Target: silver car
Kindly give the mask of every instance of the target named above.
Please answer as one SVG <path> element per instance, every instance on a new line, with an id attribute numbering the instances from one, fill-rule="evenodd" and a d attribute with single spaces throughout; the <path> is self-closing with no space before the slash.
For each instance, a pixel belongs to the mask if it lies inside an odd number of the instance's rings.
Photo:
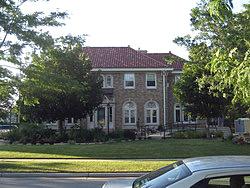
<path id="1" fill-rule="evenodd" d="M 170 188 L 245 188 L 250 187 L 250 156 L 213 156 L 209 157 L 202 157 L 185 159 L 172 164 L 152 172 L 136 179 L 130 179 L 112 180 L 103 185 L 103 188 Z"/>

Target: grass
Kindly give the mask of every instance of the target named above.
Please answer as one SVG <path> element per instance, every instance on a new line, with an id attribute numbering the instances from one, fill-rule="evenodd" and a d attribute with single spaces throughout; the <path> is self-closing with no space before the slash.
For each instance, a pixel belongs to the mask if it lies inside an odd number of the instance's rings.
<path id="1" fill-rule="evenodd" d="M 90 158 L 99 159 L 153 159 L 184 158 L 201 156 L 224 155 L 250 155 L 250 145 L 236 145 L 229 141 L 222 141 L 219 139 L 168 139 L 166 140 L 149 140 L 126 142 L 117 142 L 101 144 L 73 145 L 65 144 L 67 145 L 12 145 L 0 146 L 0 158 L 79 158 L 88 159 Z"/>
<path id="2" fill-rule="evenodd" d="M 151 171 L 166 165 L 174 161 L 104 161 L 93 161 L 89 160 L 79 161 L 68 161 L 65 159 L 147 159 L 172 159 L 193 157 L 202 156 L 225 155 L 250 155 L 250 145 L 236 145 L 229 141 L 223 141 L 219 139 L 168 139 L 166 140 L 146 140 L 127 142 L 117 142 L 101 144 L 69 145 L 70 144 L 60 145 L 10 145 L 0 146 L 0 158 L 18 159 L 19 158 L 29 159 L 33 158 L 37 159 L 41 158 L 50 159 L 55 159 L 60 158 L 66 160 L 54 161 L 56 160 L 45 161 L 41 160 L 37 161 L 32 160 L 28 161 L 0 161 L 0 172 L 144 172 Z"/>
<path id="3" fill-rule="evenodd" d="M 82 162 L 78 161 L 28 161 L 30 162 L 24 161 L 10 161 L 8 162 L 0 162 L 1 172 L 10 173 L 14 172 L 25 173 L 29 173 L 33 172 L 38 173 L 65 173 L 96 172 L 94 173 L 107 172 L 111 173 L 118 172 L 148 172 L 162 167 L 172 163 L 174 161 L 86 161 Z"/>

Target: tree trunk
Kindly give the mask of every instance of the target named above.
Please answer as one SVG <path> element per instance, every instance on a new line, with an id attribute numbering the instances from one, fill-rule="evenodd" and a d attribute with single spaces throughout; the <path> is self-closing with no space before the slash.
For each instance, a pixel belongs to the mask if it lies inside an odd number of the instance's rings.
<path id="1" fill-rule="evenodd" d="M 64 120 L 59 120 L 58 128 L 60 133 L 64 131 L 65 129 L 64 124 Z"/>

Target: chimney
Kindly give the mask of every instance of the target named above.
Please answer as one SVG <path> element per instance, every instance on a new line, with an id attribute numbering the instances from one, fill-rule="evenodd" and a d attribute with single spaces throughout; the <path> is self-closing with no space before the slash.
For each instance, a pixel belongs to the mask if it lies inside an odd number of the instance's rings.
<path id="1" fill-rule="evenodd" d="M 137 51 L 143 53 L 143 54 L 147 54 L 147 50 L 142 50 L 141 51 L 140 46 Z"/>

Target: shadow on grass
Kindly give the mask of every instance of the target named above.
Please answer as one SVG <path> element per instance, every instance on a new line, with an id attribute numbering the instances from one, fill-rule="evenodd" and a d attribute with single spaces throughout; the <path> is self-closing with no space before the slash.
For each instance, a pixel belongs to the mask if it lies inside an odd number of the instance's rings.
<path id="1" fill-rule="evenodd" d="M 46 163 L 42 163 L 44 162 L 38 163 L 33 163 L 35 162 L 28 163 L 30 162 L 23 163 L 17 162 L 19 163 L 11 162 L 2 162 L 0 163 L 1 169 L 0 167 L 0 172 L 9 173 L 32 173 L 30 172 L 40 173 L 44 172 L 51 173 L 59 173 L 76 172 L 73 170 L 69 170 L 72 165 L 68 163 L 52 163 L 54 162 Z M 67 170 L 65 170 L 66 168 Z"/>

